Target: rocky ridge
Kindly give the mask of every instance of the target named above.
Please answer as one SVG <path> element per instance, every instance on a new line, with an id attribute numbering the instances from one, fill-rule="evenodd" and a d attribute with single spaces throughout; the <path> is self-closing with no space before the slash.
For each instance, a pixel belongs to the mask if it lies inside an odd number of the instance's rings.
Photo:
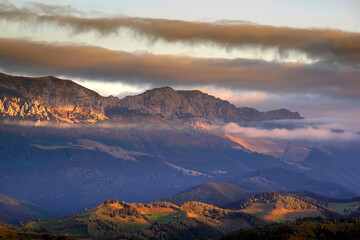
<path id="1" fill-rule="evenodd" d="M 152 115 L 158 115 L 166 119 L 191 118 L 202 118 L 212 120 L 221 120 L 228 122 L 263 120 L 286 119 L 300 119 L 302 118 L 298 112 L 292 112 L 286 109 L 281 109 L 265 112 L 261 112 L 253 108 L 243 107 L 237 107 L 227 101 L 220 99 L 197 90 L 187 91 L 177 91 L 169 87 L 165 87 L 161 88 L 156 88 L 139 95 L 126 97 L 119 104 L 125 108 L 135 109 L 143 113 L 149 113 Z"/>
<path id="2" fill-rule="evenodd" d="M 102 97 L 97 93 L 71 81 L 59 79 L 51 76 L 34 78 L 13 76 L 0 73 L 0 93 L 1 105 L 0 114 L 2 118 L 49 121 L 54 120 L 58 122 L 67 122 L 71 123 L 84 122 L 96 122 L 108 119 L 113 121 L 142 119 L 171 120 L 179 119 L 187 121 L 189 120 L 204 119 L 208 121 L 236 122 L 243 121 L 253 121 L 283 119 L 300 119 L 302 118 L 298 112 L 292 112 L 286 109 L 281 109 L 265 112 L 261 112 L 253 108 L 241 107 L 239 108 L 228 102 L 201 92 L 197 90 L 189 91 L 177 91 L 169 87 L 157 88 L 147 91 L 142 94 L 134 96 L 130 96 L 120 99 L 112 96 L 108 97 Z"/>

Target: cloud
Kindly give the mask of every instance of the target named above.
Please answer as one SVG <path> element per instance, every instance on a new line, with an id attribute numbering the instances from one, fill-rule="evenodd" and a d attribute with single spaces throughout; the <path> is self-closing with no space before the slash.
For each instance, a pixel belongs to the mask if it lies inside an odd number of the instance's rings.
<path id="1" fill-rule="evenodd" d="M 124 122 L 119 123 L 115 122 L 107 122 L 87 123 L 76 124 L 71 123 L 61 122 L 60 123 L 49 121 L 41 121 L 19 120 L 20 121 L 3 120 L 2 123 L 3 125 L 16 126 L 36 128 L 49 128 L 70 129 L 68 128 L 75 129 L 116 129 L 127 129 L 150 130 L 171 130 L 169 129 L 175 130 L 179 126 L 173 126 L 169 124 L 156 123 L 156 124 L 153 123 L 143 122 L 140 124 Z"/>
<path id="2" fill-rule="evenodd" d="M 360 136 L 358 134 L 348 131 L 340 130 L 342 126 L 333 124 L 327 125 L 323 125 L 311 126 L 302 128 L 298 128 L 290 130 L 283 128 L 267 129 L 263 129 L 251 127 L 243 127 L 238 125 L 234 123 L 229 123 L 222 128 L 227 133 L 243 136 L 251 138 L 264 138 L 278 140 L 301 140 L 324 141 L 343 141 L 360 140 Z"/>
<path id="3" fill-rule="evenodd" d="M 35 75 L 59 75 L 69 77 L 77 77 L 87 79 L 114 82 L 119 81 L 131 84 L 145 84 L 153 86 L 162 86 L 167 85 L 176 86 L 183 85 L 194 86 L 212 84 L 218 86 L 233 88 L 257 90 L 282 93 L 308 93 L 321 94 L 343 98 L 360 98 L 360 92 L 359 69 L 347 66 L 320 63 L 311 65 L 290 63 L 270 63 L 265 61 L 241 59 L 214 59 L 167 55 L 155 55 L 147 53 L 132 53 L 121 51 L 114 51 L 99 47 L 68 44 L 60 44 L 41 42 L 35 42 L 19 39 L 0 39 L 0 69 L 9 73 L 17 73 Z"/>
<path id="4" fill-rule="evenodd" d="M 0 9 L 0 19 L 17 22 L 21 22 L 37 26 L 41 23 L 47 23 L 54 24 L 58 26 L 68 28 L 75 34 L 80 34 L 94 31 L 103 36 L 113 34 L 117 34 L 124 29 L 130 29 L 134 31 L 136 36 L 142 38 L 147 38 L 150 42 L 154 42 L 160 39 L 169 42 L 177 42 L 181 41 L 190 44 L 217 44 L 228 50 L 240 47 L 253 46 L 268 49 L 277 49 L 280 55 L 285 57 L 294 51 L 299 52 L 303 52 L 311 58 L 324 60 L 354 64 L 360 64 L 360 33 L 348 32 L 330 29 L 305 29 L 259 25 L 243 22 L 235 22 L 221 21 L 213 23 L 199 22 L 191 22 L 176 20 L 123 17 L 104 16 L 100 17 L 86 17 L 89 15 L 67 6 L 48 5 L 36 3 L 26 5 L 20 8 L 5 2 L 3 2 Z"/>
<path id="5" fill-rule="evenodd" d="M 262 107 L 262 109 L 259 109 L 265 111 L 274 108 L 270 105 L 274 105 L 274 101 L 277 101 L 285 96 L 281 96 L 265 92 L 255 91 L 246 91 L 236 88 L 228 88 L 210 85 L 205 86 L 180 86 L 176 89 L 183 90 L 191 90 L 195 88 L 210 95 L 212 95 L 224 100 L 226 100 L 239 107 L 244 106 L 257 108 Z M 280 108 L 285 106 L 283 104 Z"/>

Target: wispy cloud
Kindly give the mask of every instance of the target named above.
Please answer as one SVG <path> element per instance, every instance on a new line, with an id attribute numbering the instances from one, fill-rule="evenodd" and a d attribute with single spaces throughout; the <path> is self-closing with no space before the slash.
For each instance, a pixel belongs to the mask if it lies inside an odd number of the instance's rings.
<path id="1" fill-rule="evenodd" d="M 20 8 L 5 2 L 2 2 L 0 10 L 0 19 L 9 21 L 22 22 L 36 26 L 41 23 L 52 24 L 70 29 L 75 34 L 80 34 L 94 31 L 103 36 L 112 34 L 116 34 L 125 29 L 130 29 L 135 32 L 134 37 L 145 38 L 150 42 L 154 42 L 160 39 L 169 42 L 176 42 L 181 41 L 190 44 L 216 44 L 221 46 L 228 50 L 235 48 L 247 46 L 255 46 L 266 49 L 267 48 L 277 49 L 281 57 L 285 56 L 294 51 L 303 52 L 311 58 L 318 59 L 325 61 L 331 61 L 355 64 L 360 64 L 360 33 L 353 33 L 330 29 L 303 29 L 250 24 L 245 22 L 234 22 L 230 24 L 222 22 L 209 23 L 201 22 L 189 22 L 176 20 L 105 16 L 99 17 L 90 17 L 86 14 L 70 7 L 63 6 L 49 5 L 35 3 L 26 5 Z"/>
<path id="2" fill-rule="evenodd" d="M 343 130 L 340 125 L 329 124 L 324 125 L 310 126 L 301 128 L 291 129 L 291 130 L 283 128 L 267 129 L 263 129 L 252 127 L 246 127 L 240 126 L 234 123 L 229 123 L 222 128 L 227 133 L 243 136 L 250 138 L 262 138 L 284 140 L 301 140 L 324 141 L 341 141 L 360 140 L 360 135 L 353 132 L 347 130 Z"/>
<path id="3" fill-rule="evenodd" d="M 179 126 L 172 126 L 169 124 L 163 124 L 159 123 L 155 124 L 146 122 L 141 122 L 141 124 L 132 123 L 126 122 L 100 122 L 93 124 L 93 123 L 71 124 L 73 123 L 60 122 L 60 123 L 49 121 L 39 121 L 21 120 L 17 121 L 6 120 L 2 121 L 2 125 L 16 126 L 36 128 L 46 128 L 69 129 L 88 129 L 93 130 L 98 129 L 127 129 L 150 130 L 163 130 L 170 129 L 174 130 Z"/>
<path id="4" fill-rule="evenodd" d="M 272 92 L 300 92 L 321 94 L 343 98 L 360 98 L 360 83 L 359 78 L 360 70 L 352 67 L 322 63 L 312 65 L 288 63 L 270 63 L 265 61 L 240 59 L 218 59 L 194 58 L 185 56 L 157 55 L 145 53 L 132 53 L 121 51 L 113 51 L 99 47 L 65 44 L 65 45 L 41 42 L 35 42 L 18 39 L 0 39 L 0 67 L 3 71 L 35 75 L 56 75 L 106 81 L 120 81 L 132 84 L 149 84 L 153 86 L 204 85 L 214 84 L 219 86 L 261 90 Z"/>

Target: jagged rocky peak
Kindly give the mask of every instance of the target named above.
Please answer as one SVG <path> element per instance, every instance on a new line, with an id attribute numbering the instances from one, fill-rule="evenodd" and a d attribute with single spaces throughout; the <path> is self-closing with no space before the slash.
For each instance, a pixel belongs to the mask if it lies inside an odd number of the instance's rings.
<path id="1" fill-rule="evenodd" d="M 91 122 L 101 121 L 107 119 L 103 112 L 103 107 L 105 99 L 95 92 L 85 88 L 80 85 L 75 83 L 70 80 L 64 80 L 50 76 L 34 78 L 16 76 L 12 76 L 4 74 L 0 74 L 0 116 L 4 119 L 44 121 L 66 122 L 70 123 Z"/>
<path id="2" fill-rule="evenodd" d="M 67 107 L 71 106 L 90 109 L 98 111 L 103 111 L 103 106 L 105 99 L 97 93 L 78 84 L 70 80 L 64 80 L 51 76 L 31 78 L 29 77 L 13 76 L 2 74 L 0 76 L 0 88 L 6 89 L 10 91 L 15 92 L 22 97 L 37 101 L 41 104 L 48 106 Z"/>

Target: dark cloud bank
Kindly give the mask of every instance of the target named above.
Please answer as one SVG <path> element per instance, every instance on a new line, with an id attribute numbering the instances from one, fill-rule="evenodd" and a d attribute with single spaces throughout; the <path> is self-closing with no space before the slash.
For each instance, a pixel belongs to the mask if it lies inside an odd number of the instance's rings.
<path id="1" fill-rule="evenodd" d="M 40 23 L 50 23 L 58 26 L 70 28 L 72 32 L 77 34 L 91 31 L 95 31 L 103 35 L 116 34 L 124 28 L 133 30 L 140 37 L 155 41 L 159 39 L 171 42 L 182 41 L 191 44 L 214 43 L 229 49 L 247 46 L 255 46 L 263 48 L 268 48 L 277 49 L 281 55 L 285 55 L 294 50 L 302 52 L 311 58 L 329 61 L 342 62 L 349 64 L 360 64 L 360 33 L 354 33 L 337 30 L 327 29 L 304 29 L 248 24 L 225 24 L 222 22 L 209 23 L 201 22 L 191 22 L 175 20 L 122 17 L 86 17 L 89 15 L 69 7 L 42 4 L 36 3 L 28 4 L 20 8 L 5 2 L 0 5 L 0 19 L 9 21 L 22 22 L 36 26 Z"/>
<path id="2" fill-rule="evenodd" d="M 205 85 L 209 84 L 246 89 L 257 89 L 275 92 L 285 92 L 312 93 L 343 98 L 360 98 L 360 86 L 359 75 L 360 71 L 357 67 L 320 63 L 311 65 L 294 63 L 273 63 L 257 60 L 233 59 L 209 59 L 167 55 L 155 55 L 146 53 L 138 54 L 121 51 L 114 51 L 99 47 L 76 45 L 64 45 L 52 43 L 36 42 L 18 39 L 0 39 L 0 68 L 4 71 L 35 75 L 61 75 L 69 77 L 78 77 L 88 79 L 108 81 L 123 81 L 133 84 L 147 83 L 155 86 L 174 85 Z"/>

